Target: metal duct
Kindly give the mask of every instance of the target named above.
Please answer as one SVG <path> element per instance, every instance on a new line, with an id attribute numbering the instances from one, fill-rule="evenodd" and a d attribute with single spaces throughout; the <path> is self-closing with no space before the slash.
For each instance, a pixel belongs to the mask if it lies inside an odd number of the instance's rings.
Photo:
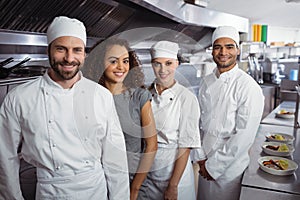
<path id="1" fill-rule="evenodd" d="M 214 28 L 221 24 L 233 24 L 242 32 L 247 32 L 248 24 L 248 20 L 240 17 L 224 13 L 214 11 L 194 5 L 185 3 L 183 0 L 165 0 L 163 1 L 153 0 L 75 0 L 0 0 L 0 16 L 1 20 L 0 27 L 0 59 L 9 56 L 5 54 L 22 54 L 26 52 L 31 52 L 34 54 L 45 54 L 45 48 L 40 47 L 47 47 L 45 34 L 48 27 L 54 17 L 61 15 L 76 18 L 84 22 L 87 29 L 88 40 L 87 45 L 88 49 L 92 47 L 95 43 L 99 42 L 115 34 L 131 29 L 145 27 L 158 27 L 174 31 L 170 36 L 170 31 L 160 32 L 153 36 L 149 37 L 149 40 L 158 40 L 166 38 L 173 38 L 177 41 L 182 41 L 186 45 L 198 43 L 198 45 L 189 48 L 196 52 L 210 46 L 211 42 L 211 35 Z M 182 35 L 189 36 L 191 41 Z"/>
<path id="2" fill-rule="evenodd" d="M 166 0 L 162 1 L 156 0 L 128 0 L 142 6 L 165 17 L 169 18 L 182 24 L 195 26 L 206 27 L 210 27 L 214 28 L 221 25 L 230 25 L 235 27 L 241 32 L 248 32 L 249 24 L 249 19 L 226 13 L 216 11 L 201 7 L 194 4 L 187 3 L 183 0 Z"/>
<path id="3" fill-rule="evenodd" d="M 0 3 L 0 19 L 1 17 L 0 29 L 19 31 L 27 32 L 44 33 L 54 17 L 61 15 L 72 17 L 76 18 L 84 22 L 87 28 L 87 32 L 89 37 L 106 38 L 111 34 L 132 15 L 134 11 L 128 7 L 125 7 L 114 1 L 107 3 L 95 0 L 49 0 L 2 0 Z"/>

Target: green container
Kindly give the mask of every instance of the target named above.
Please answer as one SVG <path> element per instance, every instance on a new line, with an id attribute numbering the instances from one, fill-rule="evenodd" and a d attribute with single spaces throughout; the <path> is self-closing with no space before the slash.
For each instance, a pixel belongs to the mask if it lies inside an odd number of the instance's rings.
<path id="1" fill-rule="evenodd" d="M 266 25 L 262 25 L 262 29 L 260 30 L 262 30 L 261 37 L 261 41 L 266 43 L 267 41 L 267 32 L 268 26 Z"/>

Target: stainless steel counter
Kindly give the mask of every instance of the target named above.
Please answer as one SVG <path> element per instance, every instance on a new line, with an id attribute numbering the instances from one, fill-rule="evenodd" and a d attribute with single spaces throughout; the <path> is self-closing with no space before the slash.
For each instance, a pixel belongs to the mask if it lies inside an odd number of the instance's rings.
<path id="1" fill-rule="evenodd" d="M 262 150 L 261 146 L 265 140 L 265 135 L 271 132 L 284 133 L 296 136 L 295 137 L 294 145 L 295 147 L 295 151 L 292 156 L 287 158 L 294 160 L 300 166 L 300 129 L 296 130 L 292 127 L 288 126 L 283 126 L 267 124 L 261 124 L 258 131 L 255 141 L 250 151 L 250 163 L 244 174 L 242 182 L 242 189 L 240 199 L 243 200 L 250 200 L 254 199 L 261 200 L 271 200 L 278 199 L 278 197 L 282 197 L 286 200 L 293 200 L 300 199 L 300 169 L 299 167 L 293 175 L 284 176 L 280 176 L 269 174 L 261 170 L 257 161 L 259 157 L 264 156 L 268 156 Z"/>
<path id="2" fill-rule="evenodd" d="M 291 112 L 295 112 L 295 108 L 296 104 L 294 101 L 284 101 L 278 106 L 268 115 L 261 121 L 261 124 L 267 124 L 278 125 L 283 126 L 294 127 L 294 118 L 289 119 L 277 118 L 275 114 L 279 112 L 282 109 L 284 109 Z M 298 121 L 300 120 L 300 116 L 298 116 Z"/>

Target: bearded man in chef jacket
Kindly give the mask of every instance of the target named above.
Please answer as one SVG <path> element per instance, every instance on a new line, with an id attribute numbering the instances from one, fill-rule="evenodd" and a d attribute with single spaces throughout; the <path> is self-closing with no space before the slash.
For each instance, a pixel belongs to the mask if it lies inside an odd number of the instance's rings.
<path id="1" fill-rule="evenodd" d="M 76 19 L 61 16 L 54 19 L 47 31 L 49 61 L 51 66 L 43 76 L 15 88 L 7 95 L 0 110 L 0 199 L 23 199 L 22 193 L 20 189 L 19 176 L 20 157 L 37 168 L 36 199 L 86 199 L 90 200 L 103 199 L 129 199 L 129 183 L 125 145 L 123 135 L 115 108 L 113 97 L 109 91 L 96 83 L 84 78 L 80 70 L 83 65 L 85 57 L 86 33 L 84 24 Z M 19 156 L 17 148 L 21 148 Z"/>
<path id="2" fill-rule="evenodd" d="M 203 147 L 207 158 L 198 162 L 200 166 L 200 172 L 198 188 L 198 200 L 238 200 L 240 195 L 242 174 L 247 167 L 250 159 L 248 152 L 255 139 L 256 133 L 259 126 L 263 111 L 264 103 L 264 97 L 260 87 L 253 78 L 239 68 L 236 60 L 240 52 L 239 47 L 239 33 L 234 27 L 226 26 L 217 27 L 212 36 L 212 43 L 213 47 L 212 54 L 214 61 L 218 66 L 212 73 L 206 76 L 201 80 L 198 99 L 201 111 L 200 130 L 203 135 Z"/>

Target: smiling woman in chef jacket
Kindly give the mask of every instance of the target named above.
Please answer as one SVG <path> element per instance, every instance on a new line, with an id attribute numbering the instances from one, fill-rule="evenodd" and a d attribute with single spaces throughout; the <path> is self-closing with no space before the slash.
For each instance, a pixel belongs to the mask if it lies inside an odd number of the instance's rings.
<path id="1" fill-rule="evenodd" d="M 179 64 L 177 57 L 179 46 L 175 43 L 167 41 L 160 41 L 153 45 L 151 49 L 152 66 L 156 78 L 150 88 L 151 93 L 153 98 L 151 103 L 156 125 L 158 136 L 158 150 L 152 167 L 147 177 L 148 191 L 150 198 L 154 200 L 167 199 L 185 199 L 192 200 L 196 198 L 195 195 L 193 170 L 191 162 L 189 158 L 191 148 L 200 148 L 199 120 L 200 114 L 199 107 L 196 96 L 186 88 L 178 83 L 174 78 L 176 70 Z"/>
<path id="2" fill-rule="evenodd" d="M 213 48 L 212 55 L 217 67 L 213 73 L 204 77 L 200 83 L 199 96 L 199 102 L 201 111 L 200 130 L 203 134 L 203 148 L 207 156 L 207 160 L 199 161 L 200 167 L 198 198 L 200 200 L 235 200 L 239 199 L 242 175 L 249 163 L 249 156 L 248 152 L 255 138 L 256 134 L 262 115 L 264 104 L 264 97 L 260 87 L 250 75 L 239 69 L 236 60 L 240 52 L 239 47 L 239 36 L 238 32 L 235 28 L 228 26 L 221 26 L 216 29 L 212 36 L 212 42 Z"/>

